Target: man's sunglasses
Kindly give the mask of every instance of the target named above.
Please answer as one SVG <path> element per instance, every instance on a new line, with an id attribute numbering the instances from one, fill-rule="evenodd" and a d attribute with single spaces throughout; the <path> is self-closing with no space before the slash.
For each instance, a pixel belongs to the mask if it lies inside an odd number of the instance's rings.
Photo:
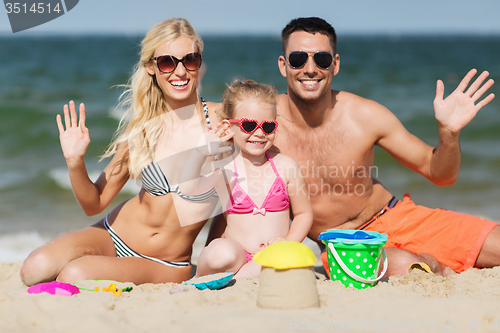
<path id="1" fill-rule="evenodd" d="M 202 55 L 199 53 L 191 53 L 185 55 L 181 60 L 171 55 L 164 55 L 152 58 L 152 60 L 155 60 L 158 68 L 160 72 L 165 73 L 169 73 L 173 72 L 176 68 L 180 61 L 188 71 L 194 71 L 200 68 L 202 63 Z"/>
<path id="2" fill-rule="evenodd" d="M 295 69 L 302 68 L 307 62 L 310 55 L 306 51 L 293 51 L 288 56 L 288 61 L 291 67 Z M 331 66 L 333 61 L 333 57 L 330 53 L 323 51 L 318 51 L 311 55 L 313 57 L 314 61 L 319 68 L 323 69 L 327 69 Z"/>
<path id="3" fill-rule="evenodd" d="M 271 134 L 276 130 L 278 126 L 278 122 L 274 120 L 272 121 L 263 121 L 260 123 L 256 120 L 244 118 L 238 119 L 229 119 L 228 121 L 231 123 L 238 123 L 242 131 L 248 134 L 253 133 L 257 128 L 261 128 L 263 132 L 267 135 Z"/>

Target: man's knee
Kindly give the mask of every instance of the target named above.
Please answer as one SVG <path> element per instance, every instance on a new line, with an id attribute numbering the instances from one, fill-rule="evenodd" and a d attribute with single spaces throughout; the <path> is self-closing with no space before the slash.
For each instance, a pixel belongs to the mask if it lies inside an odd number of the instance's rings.
<path id="1" fill-rule="evenodd" d="M 475 263 L 475 267 L 482 268 L 489 268 L 494 267 L 500 265 L 500 225 L 495 225 L 489 233 L 486 238 L 479 253 Z"/>
<path id="2" fill-rule="evenodd" d="M 385 250 L 387 255 L 388 261 L 388 268 L 386 273 L 384 277 L 387 277 L 393 275 L 404 275 L 408 273 L 408 270 L 412 263 L 418 262 L 421 259 L 415 254 L 405 250 L 397 248 L 386 248 Z"/>
<path id="3" fill-rule="evenodd" d="M 423 263 L 427 265 L 427 269 L 425 270 L 436 275 L 443 276 L 447 276 L 456 273 L 451 268 L 441 263 L 432 255 L 423 253 L 415 254 L 405 250 L 397 248 L 387 248 L 386 251 L 389 264 L 387 272 L 384 277 L 387 277 L 393 275 L 404 275 L 408 273 L 411 265 L 415 263 Z"/>

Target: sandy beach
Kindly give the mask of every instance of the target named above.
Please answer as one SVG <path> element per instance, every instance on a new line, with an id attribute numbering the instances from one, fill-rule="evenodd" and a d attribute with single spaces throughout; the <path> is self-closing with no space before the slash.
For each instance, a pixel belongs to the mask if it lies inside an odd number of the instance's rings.
<path id="1" fill-rule="evenodd" d="M 226 288 L 219 290 L 198 290 L 193 286 L 186 286 L 179 292 L 171 292 L 176 284 L 142 284 L 118 297 L 110 293 L 99 293 L 84 291 L 71 297 L 42 294 L 27 294 L 27 288 L 19 278 L 20 261 L 12 264 L 0 264 L 0 332 L 187 332 L 279 332 L 302 331 L 363 331 L 472 332 L 494 332 L 499 330 L 500 304 L 500 268 L 479 270 L 474 269 L 446 278 L 432 276 L 424 272 L 415 270 L 403 277 L 392 277 L 372 288 L 361 290 L 346 288 L 339 282 L 328 281 L 323 274 L 316 272 L 321 307 L 317 308 L 290 310 L 271 310 L 257 308 L 256 303 L 259 279 L 244 278 L 233 280 Z"/>

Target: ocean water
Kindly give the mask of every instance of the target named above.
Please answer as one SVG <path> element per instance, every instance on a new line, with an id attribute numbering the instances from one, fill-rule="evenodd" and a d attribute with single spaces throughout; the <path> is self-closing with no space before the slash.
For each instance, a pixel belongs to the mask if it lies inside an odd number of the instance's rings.
<path id="1" fill-rule="evenodd" d="M 138 57 L 140 37 L 99 36 L 83 37 L 6 37 L 0 38 L 0 263 L 24 259 L 31 250 L 57 235 L 82 228 L 95 222 L 109 212 L 116 204 L 133 196 L 139 191 L 134 183 L 128 184 L 105 212 L 98 216 L 86 217 L 72 194 L 65 163 L 60 147 L 55 117 L 70 99 L 87 104 L 87 123 L 92 141 L 86 156 L 86 162 L 92 178 L 96 178 L 108 161 L 98 162 L 98 157 L 109 143 L 118 123 L 114 111 L 121 90 L 116 86 L 126 82 Z M 500 37 L 428 36 L 405 36 L 394 38 L 379 36 L 339 36 L 338 51 L 341 57 L 341 70 L 332 82 L 335 89 L 345 90 L 376 101 L 388 107 L 412 133 L 431 145 L 437 145 L 437 127 L 432 108 L 436 80 L 443 79 L 448 96 L 469 69 L 487 70 L 498 83 L 491 89 L 498 97 L 479 112 L 475 119 L 462 131 L 461 142 L 463 157 L 459 181 L 453 186 L 440 188 L 400 165 L 382 149 L 377 149 L 375 163 L 379 180 L 398 197 L 409 191 L 417 203 L 432 207 L 440 207 L 486 217 L 500 222 L 500 60 Z M 207 70 L 202 82 L 202 96 L 209 101 L 220 101 L 225 84 L 237 76 L 275 85 L 280 92 L 286 92 L 286 82 L 278 71 L 277 60 L 281 52 L 280 40 L 276 37 L 206 37 L 204 59 Z M 203 243 L 204 232 L 198 240 L 195 252 L 200 250 Z"/>

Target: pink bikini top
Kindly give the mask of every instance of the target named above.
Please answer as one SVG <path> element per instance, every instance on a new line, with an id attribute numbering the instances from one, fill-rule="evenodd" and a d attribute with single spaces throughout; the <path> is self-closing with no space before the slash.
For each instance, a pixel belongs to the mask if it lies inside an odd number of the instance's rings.
<path id="1" fill-rule="evenodd" d="M 230 202 L 228 202 L 226 213 L 229 214 L 247 214 L 252 213 L 255 215 L 259 213 L 264 215 L 268 212 L 275 212 L 284 210 L 289 207 L 289 198 L 286 189 L 286 185 L 283 180 L 279 175 L 273 162 L 266 151 L 266 155 L 271 165 L 276 176 L 276 178 L 269 191 L 260 209 L 242 188 L 238 182 L 238 175 L 235 162 L 233 157 L 235 179 L 236 180 L 230 195 Z"/>

